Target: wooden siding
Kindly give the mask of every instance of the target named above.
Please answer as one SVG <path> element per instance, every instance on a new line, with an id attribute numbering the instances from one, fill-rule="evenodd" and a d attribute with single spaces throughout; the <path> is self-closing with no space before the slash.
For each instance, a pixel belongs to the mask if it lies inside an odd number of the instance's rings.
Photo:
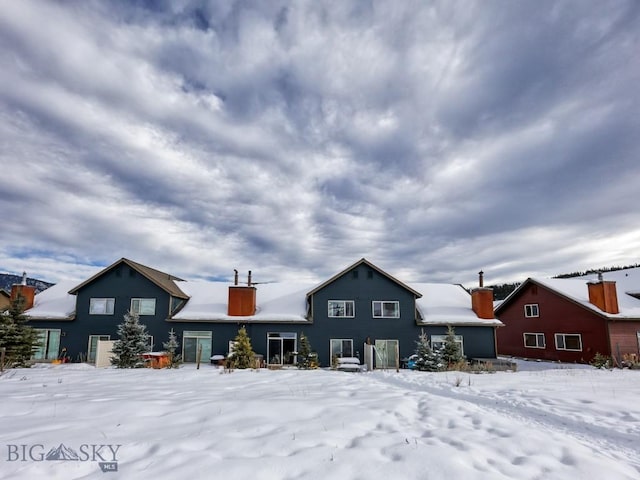
<path id="1" fill-rule="evenodd" d="M 612 355 L 619 361 L 621 361 L 624 354 L 633 354 L 640 355 L 638 334 L 640 331 L 640 321 L 610 321 L 608 324 L 611 349 Z"/>
<path id="2" fill-rule="evenodd" d="M 502 307 L 498 316 L 505 326 L 497 330 L 498 354 L 528 358 L 567 362 L 589 362 L 597 352 L 607 355 L 611 354 L 606 321 L 600 316 L 544 287 L 531 283 L 523 287 L 517 297 L 510 300 L 508 304 Z M 582 341 L 582 351 L 557 350 L 555 343 L 555 333 L 580 334 Z M 545 337 L 545 348 L 528 348 L 524 346 L 524 333 L 543 333 Z M 525 318 L 524 307 L 528 304 L 538 304 L 539 317 Z"/>

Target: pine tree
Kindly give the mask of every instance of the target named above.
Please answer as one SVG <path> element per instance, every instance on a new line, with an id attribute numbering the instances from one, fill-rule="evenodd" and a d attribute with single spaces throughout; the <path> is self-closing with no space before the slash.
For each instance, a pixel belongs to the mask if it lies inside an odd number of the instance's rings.
<path id="1" fill-rule="evenodd" d="M 439 371 L 444 368 L 444 364 L 439 352 L 432 349 L 427 336 L 423 331 L 419 336 L 416 347 L 415 356 L 416 354 L 415 369 L 421 371 Z"/>
<path id="2" fill-rule="evenodd" d="M 26 325 L 28 318 L 23 314 L 25 298 L 19 294 L 11 303 L 10 308 L 0 314 L 0 347 L 5 347 L 5 366 L 10 368 L 15 367 L 29 367 L 31 358 L 35 349 L 39 344 L 39 339 L 34 329 Z"/>
<path id="3" fill-rule="evenodd" d="M 245 327 L 241 327 L 238 331 L 234 344 L 233 350 L 229 355 L 233 368 L 243 369 L 255 367 L 255 354 L 253 351 L 250 338 L 247 334 Z"/>
<path id="4" fill-rule="evenodd" d="M 150 336 L 147 332 L 145 325 L 139 323 L 139 315 L 127 311 L 124 316 L 124 322 L 118 326 L 118 334 L 120 338 L 114 342 L 112 351 L 113 355 L 110 363 L 119 368 L 133 368 L 143 366 L 141 355 L 149 350 L 149 344 Z"/>
<path id="5" fill-rule="evenodd" d="M 181 355 L 175 353 L 179 346 L 178 339 L 173 329 L 171 329 L 169 333 L 169 339 L 167 342 L 163 342 L 163 347 L 165 351 L 169 353 L 169 361 L 168 368 L 178 368 L 181 361 Z"/>
<path id="6" fill-rule="evenodd" d="M 454 366 L 465 360 L 461 352 L 460 345 L 456 341 L 454 328 L 452 326 L 448 326 L 447 335 L 446 335 L 443 347 L 440 353 L 444 362 L 445 362 L 448 367 Z"/>
<path id="7" fill-rule="evenodd" d="M 300 338 L 300 346 L 297 359 L 297 367 L 300 369 L 309 369 L 317 367 L 317 358 L 316 354 L 312 352 L 311 346 L 307 336 L 301 333 Z"/>

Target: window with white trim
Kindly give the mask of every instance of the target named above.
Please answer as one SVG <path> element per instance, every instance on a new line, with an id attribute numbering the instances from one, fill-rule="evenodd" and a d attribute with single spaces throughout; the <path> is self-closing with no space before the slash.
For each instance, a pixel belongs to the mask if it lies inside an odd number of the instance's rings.
<path id="1" fill-rule="evenodd" d="M 446 341 L 447 335 L 431 335 L 431 345 L 432 349 L 437 350 L 441 350 L 444 346 Z M 460 353 L 464 356 L 463 335 L 454 335 L 454 341 L 459 345 L 460 349 Z"/>
<path id="2" fill-rule="evenodd" d="M 538 304 L 526 304 L 524 307 L 525 317 L 530 318 L 535 317 L 539 317 L 539 309 Z"/>
<path id="3" fill-rule="evenodd" d="M 350 318 L 355 316 L 355 308 L 354 301 L 336 300 L 328 300 L 328 317 L 337 318 Z"/>
<path id="4" fill-rule="evenodd" d="M 90 298 L 90 302 L 89 315 L 113 315 L 114 313 L 115 298 Z"/>
<path id="5" fill-rule="evenodd" d="M 555 338 L 556 350 L 578 351 L 582 351 L 582 347 L 581 334 L 560 334 L 556 333 Z"/>
<path id="6" fill-rule="evenodd" d="M 132 298 L 130 312 L 141 316 L 144 315 L 155 315 L 156 302 L 156 298 Z"/>
<path id="7" fill-rule="evenodd" d="M 545 342 L 545 338 L 544 333 L 524 333 L 524 346 L 528 348 L 539 348 L 543 349 L 546 347 Z"/>
<path id="8" fill-rule="evenodd" d="M 374 318 L 399 318 L 400 314 L 399 301 L 372 301 L 372 313 Z"/>
<path id="9" fill-rule="evenodd" d="M 330 339 L 330 358 L 334 358 L 336 356 L 340 358 L 347 357 L 353 357 L 353 339 Z"/>

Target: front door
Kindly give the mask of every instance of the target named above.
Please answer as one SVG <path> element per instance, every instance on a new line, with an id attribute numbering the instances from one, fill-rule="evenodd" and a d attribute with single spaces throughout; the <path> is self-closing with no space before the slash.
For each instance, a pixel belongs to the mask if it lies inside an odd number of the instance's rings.
<path id="1" fill-rule="evenodd" d="M 277 366 L 288 365 L 294 365 L 297 360 L 296 356 L 297 334 L 288 332 L 280 332 L 276 333 L 267 333 L 267 354 L 268 364 Z"/>
<path id="2" fill-rule="evenodd" d="M 399 348 L 399 344 L 398 340 L 383 339 L 385 340 L 375 340 L 375 367 L 384 369 L 391 368 L 396 368 L 396 360 L 398 356 Z"/>

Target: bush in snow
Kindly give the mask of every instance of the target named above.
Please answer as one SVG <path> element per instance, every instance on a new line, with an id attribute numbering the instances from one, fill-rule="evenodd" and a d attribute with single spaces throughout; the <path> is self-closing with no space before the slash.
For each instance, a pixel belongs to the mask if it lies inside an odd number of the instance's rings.
<path id="1" fill-rule="evenodd" d="M 139 323 L 139 318 L 137 314 L 127 312 L 124 316 L 124 322 L 118 326 L 118 334 L 120 338 L 114 342 L 112 351 L 113 355 L 111 361 L 112 365 L 121 368 L 135 368 L 144 366 L 141 356 L 144 353 L 149 351 L 150 336 L 147 332 L 145 325 Z"/>
<path id="2" fill-rule="evenodd" d="M 447 368 L 452 369 L 459 369 L 466 366 L 466 363 L 459 344 L 456 340 L 454 328 L 452 326 L 448 326 L 447 334 L 442 348 L 440 354 Z"/>
<path id="3" fill-rule="evenodd" d="M 169 363 L 166 368 L 178 368 L 181 361 L 181 355 L 175 353 L 179 345 L 178 340 L 176 334 L 172 328 L 169 333 L 169 340 L 163 343 L 163 347 L 165 351 L 169 354 Z"/>
<path id="4" fill-rule="evenodd" d="M 432 349 L 427 336 L 423 331 L 419 336 L 416 347 L 415 353 L 416 357 L 414 369 L 421 371 L 441 371 L 445 366 L 439 352 Z"/>
<path id="5" fill-rule="evenodd" d="M 255 366 L 255 354 L 253 350 L 249 336 L 247 334 L 245 327 L 241 327 L 239 330 L 234 342 L 233 351 L 229 353 L 228 359 L 231 363 L 230 367 L 241 369 L 251 368 Z"/>
<path id="6" fill-rule="evenodd" d="M 298 353 L 297 362 L 297 367 L 300 369 L 308 369 L 317 368 L 317 354 L 311 351 L 311 346 L 307 336 L 301 333 L 300 340 L 300 348 Z"/>
<path id="7" fill-rule="evenodd" d="M 39 346 L 40 342 L 36 333 L 32 328 L 26 325 L 27 321 L 27 317 L 23 314 L 25 298 L 19 294 L 11 303 L 10 308 L 0 314 L 0 348 L 5 348 L 4 363 L 3 367 L 30 367 L 30 360 L 35 348 Z"/>

